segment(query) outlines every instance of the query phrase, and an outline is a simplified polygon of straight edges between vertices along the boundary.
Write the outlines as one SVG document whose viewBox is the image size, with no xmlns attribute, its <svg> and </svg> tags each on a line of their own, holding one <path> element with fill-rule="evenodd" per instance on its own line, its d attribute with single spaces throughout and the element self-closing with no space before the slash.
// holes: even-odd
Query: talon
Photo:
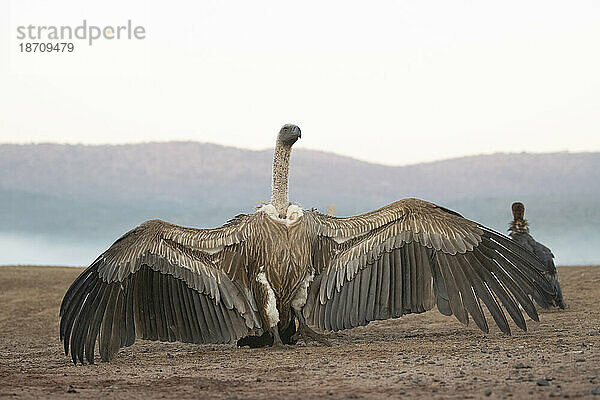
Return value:
<svg viewBox="0 0 600 400">
<path fill-rule="evenodd" d="M 331 346 L 331 344 L 325 335 L 316 332 L 306 325 L 300 325 L 297 332 L 292 337 L 297 340 L 301 338 L 308 346 L 309 341 L 313 341 L 326 346 Z"/>
<path fill-rule="evenodd" d="M 272 350 L 287 350 L 293 348 L 289 345 L 288 345 L 281 343 L 274 343 L 271 347 Z"/>
</svg>

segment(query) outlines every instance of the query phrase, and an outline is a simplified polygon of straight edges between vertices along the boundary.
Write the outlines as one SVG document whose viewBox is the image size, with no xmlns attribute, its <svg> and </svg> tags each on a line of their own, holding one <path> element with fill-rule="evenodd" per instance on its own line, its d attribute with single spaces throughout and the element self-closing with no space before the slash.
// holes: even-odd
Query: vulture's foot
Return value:
<svg viewBox="0 0 600 400">
<path fill-rule="evenodd" d="M 271 333 L 273 337 L 273 343 L 271 347 L 274 349 L 288 349 L 292 347 L 288 345 L 283 343 L 280 336 L 278 326 L 274 326 L 276 327 L 271 328 Z"/>
<path fill-rule="evenodd" d="M 327 346 L 331 346 L 331 344 L 325 335 L 317 333 L 309 327 L 301 311 L 294 310 L 299 322 L 299 327 L 298 325 L 297 332 L 291 338 L 295 340 L 302 338 L 306 345 L 311 341 Z"/>
<path fill-rule="evenodd" d="M 294 334 L 293 338 L 297 340 L 301 338 L 308 346 L 309 341 L 316 342 L 325 346 L 331 346 L 331 344 L 327 338 L 326 335 L 320 334 L 311 329 L 308 325 L 302 325 L 302 324 L 298 327 L 298 331 Z"/>
<path fill-rule="evenodd" d="M 294 346 L 281 343 L 279 344 L 273 343 L 273 345 L 269 347 L 271 348 L 269 349 L 276 350 L 290 350 L 296 347 Z"/>
</svg>

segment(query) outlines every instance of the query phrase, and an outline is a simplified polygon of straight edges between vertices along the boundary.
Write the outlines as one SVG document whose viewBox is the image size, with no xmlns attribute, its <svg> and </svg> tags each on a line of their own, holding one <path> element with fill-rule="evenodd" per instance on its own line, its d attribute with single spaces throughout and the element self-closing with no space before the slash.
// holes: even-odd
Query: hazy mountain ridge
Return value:
<svg viewBox="0 0 600 400">
<path fill-rule="evenodd" d="M 243 191 L 269 194 L 272 150 L 254 151 L 197 142 L 170 142 L 109 146 L 62 145 L 50 144 L 20 145 L 0 145 L 0 188 L 36 193 L 57 193 L 58 188 L 63 195 L 78 196 L 89 194 L 94 186 L 101 188 L 105 194 L 125 198 L 149 195 L 172 199 L 170 192 L 175 189 L 189 193 L 216 192 L 219 187 L 233 185 Z M 325 152 L 296 149 L 292 155 L 291 191 L 297 190 L 300 196 L 307 190 L 320 191 L 322 185 L 350 191 L 354 187 L 367 187 L 371 195 L 398 191 L 452 198 L 513 194 L 564 193 L 568 191 L 590 194 L 600 194 L 600 187 L 590 184 L 600 176 L 600 153 L 497 154 L 466 157 L 400 167 L 383 166 Z"/>
<path fill-rule="evenodd" d="M 197 142 L 170 142 L 110 146 L 60 145 L 56 144 L 0 145 L 0 231 L 94 238 L 114 237 L 149 218 L 160 218 L 183 224 L 197 226 L 216 226 L 240 212 L 249 212 L 261 202 L 269 200 L 272 150 L 254 151 Z M 533 230 L 549 244 L 564 244 L 571 253 L 586 245 L 585 231 L 595 235 L 600 217 L 600 153 L 498 154 L 474 156 L 400 167 L 383 166 L 325 152 L 295 149 L 292 155 L 290 195 L 292 201 L 324 211 L 328 204 L 335 204 L 339 215 L 349 215 L 373 209 L 404 197 L 419 197 L 454 208 L 464 215 L 505 231 L 510 214 L 509 205 L 513 200 L 524 200 Z"/>
</svg>

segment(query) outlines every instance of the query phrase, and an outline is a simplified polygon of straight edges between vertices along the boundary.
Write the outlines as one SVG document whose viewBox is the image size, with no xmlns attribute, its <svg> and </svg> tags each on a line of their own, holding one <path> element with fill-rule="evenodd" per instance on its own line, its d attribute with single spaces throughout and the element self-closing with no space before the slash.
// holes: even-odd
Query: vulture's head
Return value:
<svg viewBox="0 0 600 400">
<path fill-rule="evenodd" d="M 285 124 L 281 129 L 278 135 L 278 141 L 287 146 L 292 146 L 301 136 L 301 131 L 299 127 L 295 125 L 291 124 Z"/>
<path fill-rule="evenodd" d="M 523 220 L 524 216 L 524 207 L 523 203 L 519 202 L 516 202 L 512 204 L 512 209 L 513 215 L 515 220 Z"/>
</svg>

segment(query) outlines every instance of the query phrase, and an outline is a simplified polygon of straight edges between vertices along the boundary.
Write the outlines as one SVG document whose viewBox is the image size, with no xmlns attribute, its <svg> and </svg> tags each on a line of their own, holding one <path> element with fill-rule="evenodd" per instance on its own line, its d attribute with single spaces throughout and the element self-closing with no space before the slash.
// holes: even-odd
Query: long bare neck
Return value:
<svg viewBox="0 0 600 400">
<path fill-rule="evenodd" d="M 288 183 L 289 163 L 291 151 L 291 146 L 284 145 L 277 139 L 274 155 L 273 166 L 272 197 L 271 202 L 276 209 L 281 218 L 285 218 L 289 204 L 288 195 Z"/>
</svg>

